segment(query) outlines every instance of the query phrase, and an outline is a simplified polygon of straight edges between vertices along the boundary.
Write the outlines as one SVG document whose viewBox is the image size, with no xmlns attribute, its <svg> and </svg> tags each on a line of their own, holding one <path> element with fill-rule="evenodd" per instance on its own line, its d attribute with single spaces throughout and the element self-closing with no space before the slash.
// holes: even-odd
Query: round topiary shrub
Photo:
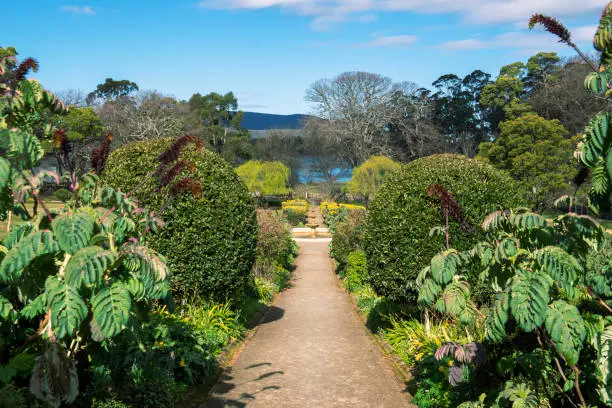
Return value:
<svg viewBox="0 0 612 408">
<path fill-rule="evenodd" d="M 66 202 L 73 198 L 73 193 L 68 190 L 64 188 L 60 188 L 53 193 L 53 197 L 58 200 L 62 202 Z"/>
<path fill-rule="evenodd" d="M 166 226 L 148 237 L 151 247 L 166 256 L 173 276 L 171 282 L 174 295 L 191 301 L 196 297 L 220 301 L 236 298 L 241 295 L 250 282 L 252 268 L 256 254 L 258 227 L 253 199 L 244 184 L 227 162 L 214 153 L 204 149 L 197 150 L 193 147 L 187 147 L 179 157 L 194 164 L 195 171 L 184 175 L 199 180 L 202 186 L 202 195 L 198 199 L 186 193 L 174 198 L 162 215 Z M 150 141 L 132 143 L 115 150 L 108 159 L 103 177 L 107 183 L 126 192 L 130 191 L 158 166 L 157 157 L 171 145 L 172 139 L 158 139 Z M 168 188 L 157 191 L 158 182 L 153 176 L 137 191 L 136 198 L 143 206 L 159 209 L 167 202 Z"/>
<path fill-rule="evenodd" d="M 437 183 L 449 191 L 462 208 L 464 221 L 461 225 L 454 220 L 450 220 L 450 245 L 459 250 L 470 249 L 482 236 L 481 223 L 488 214 L 496 210 L 524 206 L 521 188 L 506 173 L 482 162 L 457 155 L 434 155 L 411 162 L 392 175 L 380 189 L 368 210 L 364 247 L 367 257 L 370 284 L 378 294 L 398 302 L 414 302 L 418 296 L 415 281 L 419 272 L 430 263 L 432 257 L 446 248 L 445 238 L 439 234 L 430 235 L 431 228 L 438 226 L 444 226 L 445 222 L 439 201 L 427 195 L 428 186 Z"/>
</svg>

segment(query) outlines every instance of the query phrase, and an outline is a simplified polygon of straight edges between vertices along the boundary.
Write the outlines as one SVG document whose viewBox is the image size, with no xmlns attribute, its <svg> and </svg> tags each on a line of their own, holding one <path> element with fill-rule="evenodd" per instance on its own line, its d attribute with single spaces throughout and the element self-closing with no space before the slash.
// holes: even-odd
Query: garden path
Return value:
<svg viewBox="0 0 612 408">
<path fill-rule="evenodd" d="M 347 294 L 340 286 L 328 254 L 329 239 L 298 239 L 300 246 L 299 255 L 296 261 L 297 267 L 291 287 L 282 293 L 264 317 L 254 335 L 241 352 L 232 366 L 227 369 L 213 389 L 211 399 L 201 406 L 208 408 L 221 407 L 280 407 L 284 408 L 303 407 L 410 407 L 409 396 L 356 313 Z"/>
</svg>

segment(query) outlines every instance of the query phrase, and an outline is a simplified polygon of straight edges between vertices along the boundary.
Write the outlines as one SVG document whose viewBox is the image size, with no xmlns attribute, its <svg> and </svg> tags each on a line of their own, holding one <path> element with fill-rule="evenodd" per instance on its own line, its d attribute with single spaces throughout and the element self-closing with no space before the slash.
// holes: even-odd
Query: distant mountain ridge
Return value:
<svg viewBox="0 0 612 408">
<path fill-rule="evenodd" d="M 242 127 L 249 130 L 289 129 L 302 129 L 309 116 L 304 114 L 294 114 L 288 115 L 272 114 L 253 112 L 244 112 L 244 117 L 242 121 Z"/>
</svg>

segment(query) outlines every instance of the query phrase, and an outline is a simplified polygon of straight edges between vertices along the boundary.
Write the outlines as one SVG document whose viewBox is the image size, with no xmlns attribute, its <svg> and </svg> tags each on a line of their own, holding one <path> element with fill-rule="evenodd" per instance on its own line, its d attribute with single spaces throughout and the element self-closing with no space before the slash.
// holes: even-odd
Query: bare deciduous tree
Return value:
<svg viewBox="0 0 612 408">
<path fill-rule="evenodd" d="M 420 157 L 432 148 L 437 149 L 437 142 L 431 143 L 440 135 L 431 121 L 431 108 L 426 94 L 414 83 L 408 82 L 393 84 L 391 79 L 375 73 L 357 72 L 346 72 L 332 79 L 323 79 L 313 83 L 306 93 L 306 100 L 313 104 L 314 112 L 319 118 L 311 121 L 325 120 L 329 123 L 325 135 L 333 139 L 333 143 L 341 150 L 344 159 L 354 168 L 374 154 L 380 154 L 404 160 L 409 160 Z"/>
<path fill-rule="evenodd" d="M 165 96 L 156 91 L 143 91 L 132 97 L 123 97 L 108 101 L 98 108 L 98 113 L 106 127 L 122 143 L 134 141 L 177 136 L 185 130 L 186 122 L 185 117 L 190 107 L 169 96 Z"/>
</svg>

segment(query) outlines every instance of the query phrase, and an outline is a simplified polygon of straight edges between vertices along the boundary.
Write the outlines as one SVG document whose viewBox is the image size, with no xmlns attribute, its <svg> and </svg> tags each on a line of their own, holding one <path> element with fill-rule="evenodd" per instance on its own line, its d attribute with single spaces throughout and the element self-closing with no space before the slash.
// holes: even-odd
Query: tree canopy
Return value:
<svg viewBox="0 0 612 408">
<path fill-rule="evenodd" d="M 568 138 L 568 132 L 557 119 L 547 120 L 533 113 L 529 113 L 500 123 L 500 135 L 494 143 L 484 143 L 480 145 L 479 157 L 488 159 L 495 167 L 506 170 L 517 180 L 522 183 L 530 199 L 537 207 L 542 208 L 561 195 L 572 190 L 571 182 L 578 172 L 576 162 L 573 158 L 573 153 L 578 140 Z"/>
<path fill-rule="evenodd" d="M 289 194 L 288 184 L 290 175 L 290 169 L 281 162 L 267 162 L 256 160 L 249 161 L 238 167 L 236 171 L 239 176 L 243 181 L 251 192 L 258 196 L 280 195 Z"/>
<path fill-rule="evenodd" d="M 127 96 L 139 90 L 139 88 L 137 84 L 128 80 L 115 80 L 111 78 L 106 78 L 104 83 L 98 84 L 95 90 L 88 94 L 87 99 L 88 103 L 93 103 L 98 98 L 109 100 Z"/>
<path fill-rule="evenodd" d="M 360 196 L 365 198 L 366 202 L 372 199 L 380 187 L 386 180 L 390 174 L 400 168 L 400 164 L 385 156 L 373 156 L 354 169 L 351 180 L 347 183 L 347 191 L 354 195 Z"/>
</svg>

